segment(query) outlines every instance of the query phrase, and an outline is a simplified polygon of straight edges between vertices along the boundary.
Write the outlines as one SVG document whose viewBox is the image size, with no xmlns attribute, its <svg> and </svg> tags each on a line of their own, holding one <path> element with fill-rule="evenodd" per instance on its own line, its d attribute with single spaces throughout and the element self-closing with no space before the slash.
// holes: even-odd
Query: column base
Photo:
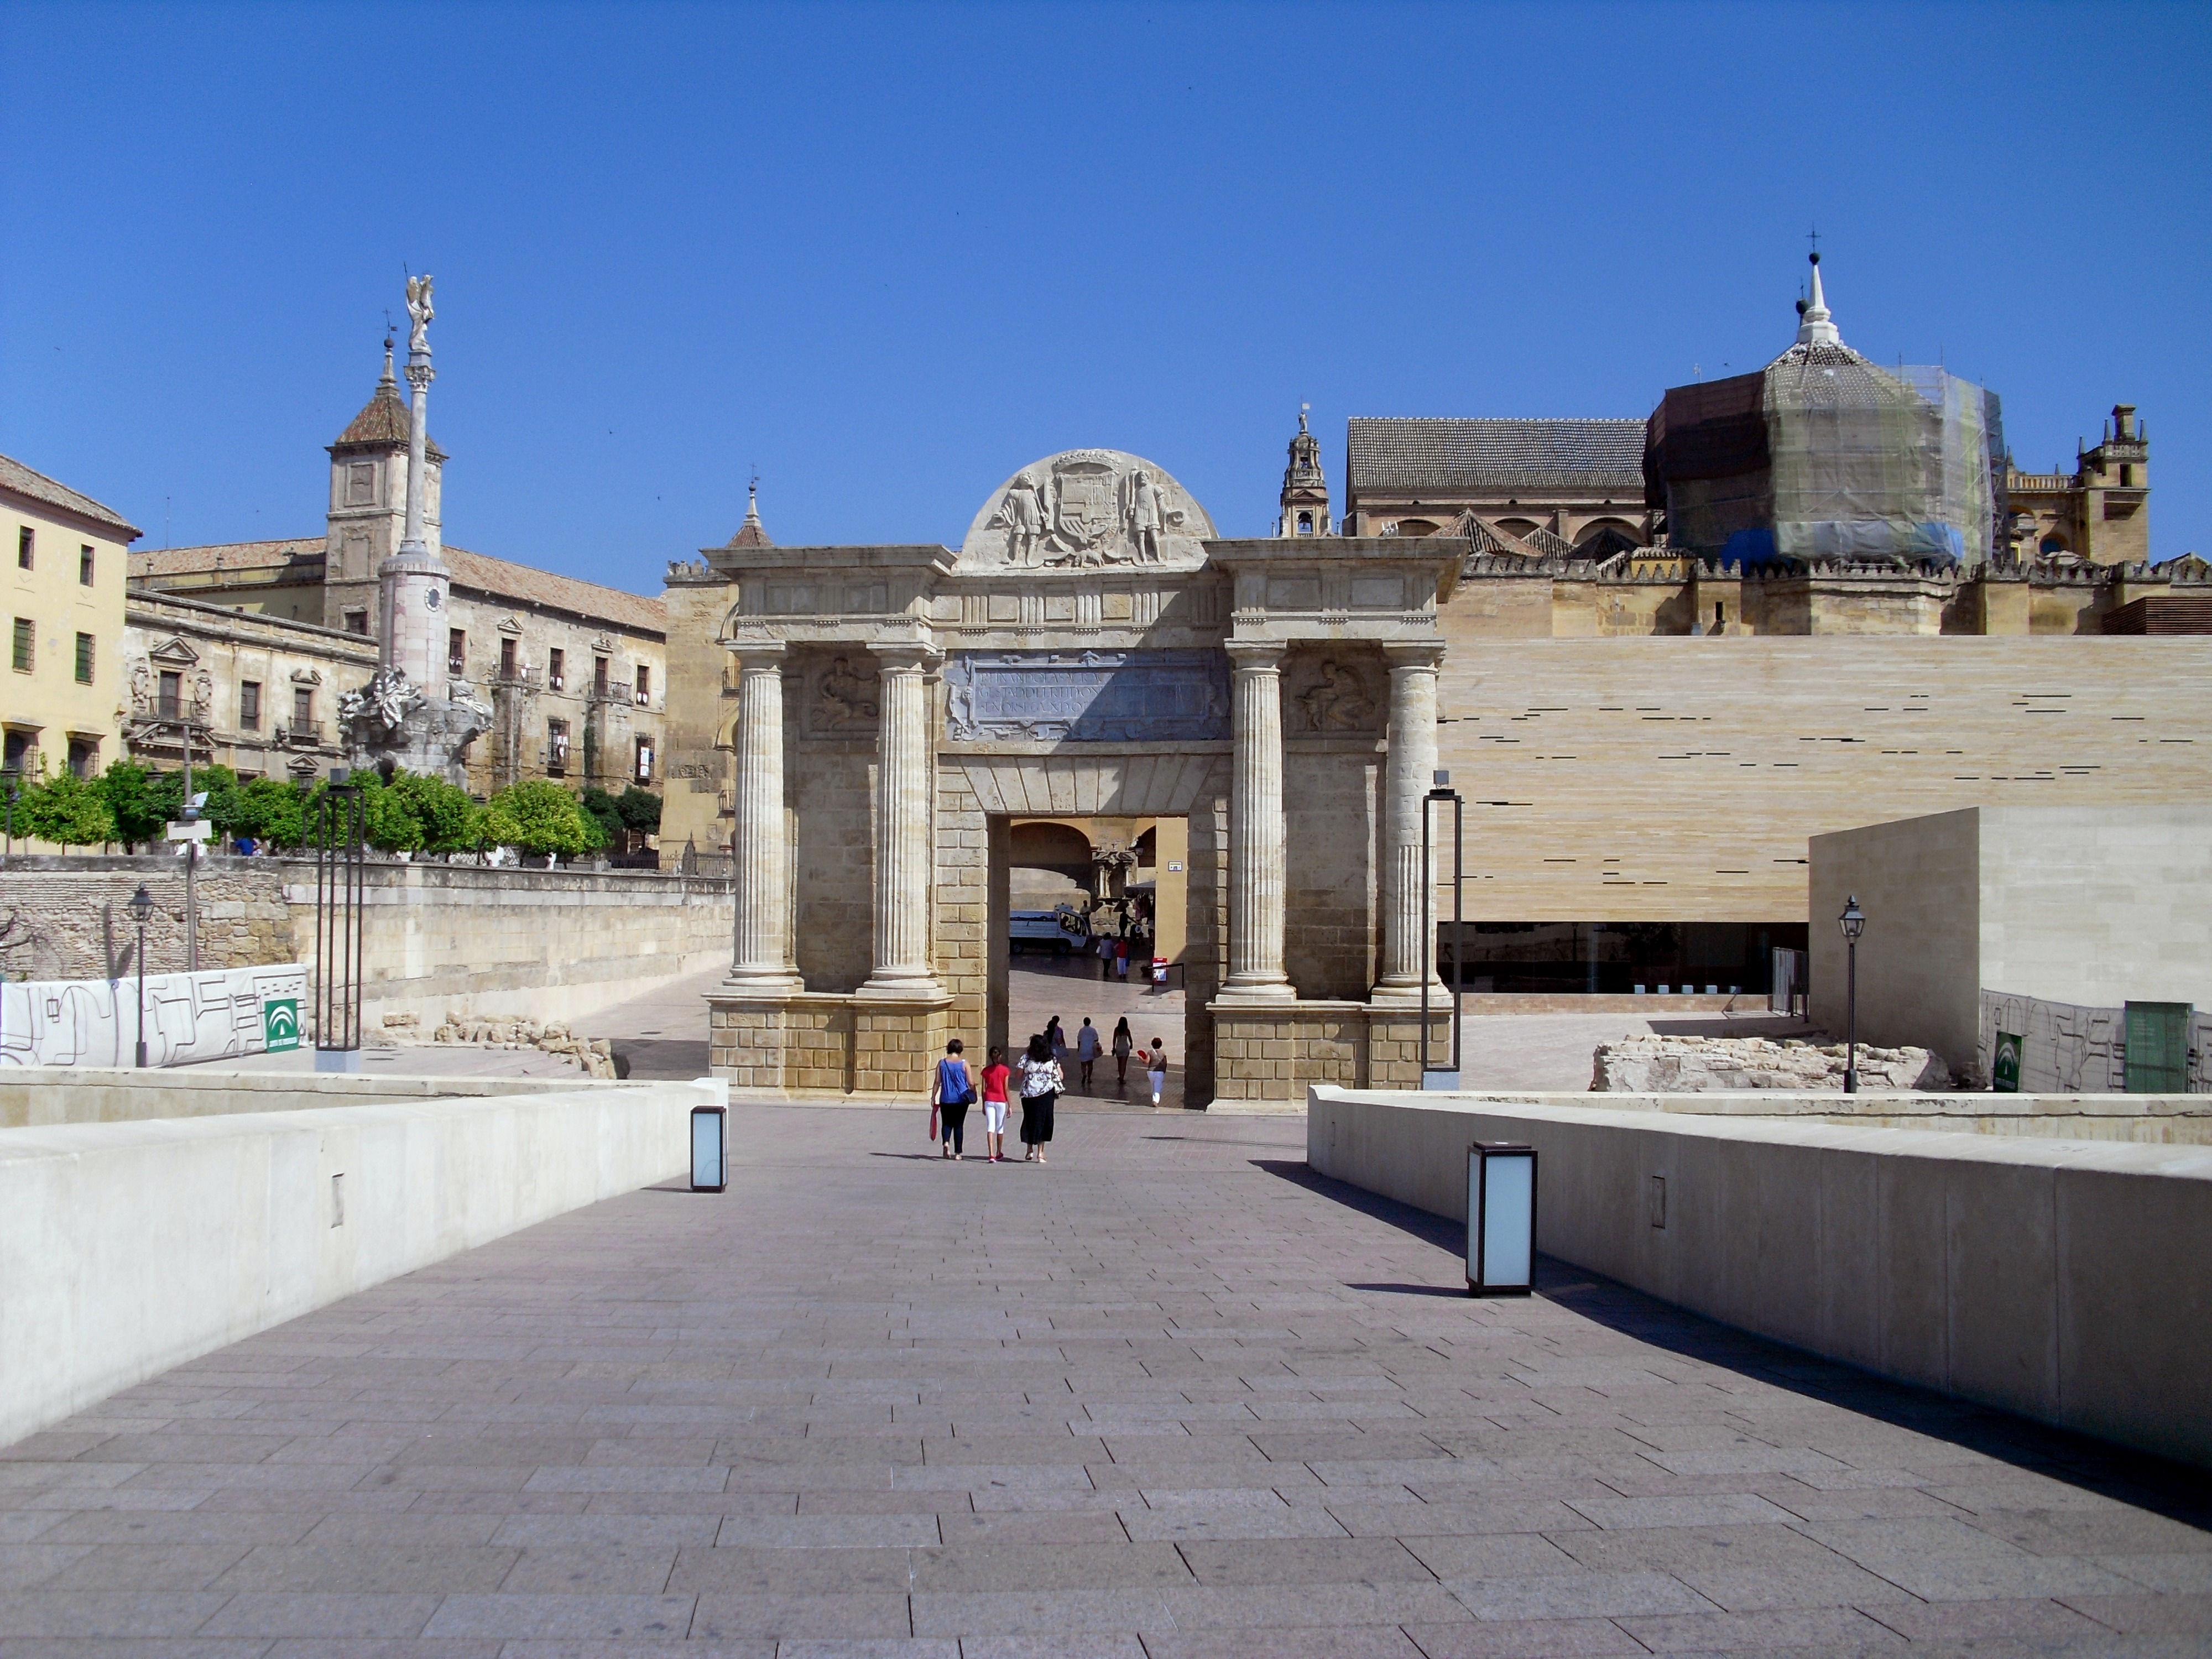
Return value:
<svg viewBox="0 0 2212 1659">
<path fill-rule="evenodd" d="M 1214 999 L 1215 1002 L 1232 1006 L 1275 1006 L 1297 1002 L 1297 990 L 1286 981 L 1239 983 L 1232 978 L 1223 985 Z"/>
<path fill-rule="evenodd" d="M 940 1000 L 947 997 L 944 988 L 933 976 L 925 973 L 913 976 L 872 976 L 860 986 L 854 994 L 866 998 L 890 1000 Z"/>
<path fill-rule="evenodd" d="M 757 970 L 733 969 L 722 982 L 723 988 L 734 994 L 782 995 L 803 992 L 805 988 L 802 978 L 794 971 L 767 969 Z"/>
<path fill-rule="evenodd" d="M 1376 982 L 1370 991 L 1370 1002 L 1376 1006 L 1387 1006 L 1392 1008 L 1410 1006 L 1418 1011 L 1422 997 L 1420 981 L 1394 981 L 1387 978 Z M 1448 1013 L 1452 1001 L 1450 991 L 1440 980 L 1432 980 L 1427 991 L 1432 1014 L 1440 1009 Z"/>
</svg>

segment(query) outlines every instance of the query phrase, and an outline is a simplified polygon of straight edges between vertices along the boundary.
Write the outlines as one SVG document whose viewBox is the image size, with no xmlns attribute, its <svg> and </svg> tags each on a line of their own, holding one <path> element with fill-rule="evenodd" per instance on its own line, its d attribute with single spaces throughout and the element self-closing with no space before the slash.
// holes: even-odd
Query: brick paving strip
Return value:
<svg viewBox="0 0 2212 1659">
<path fill-rule="evenodd" d="M 739 1108 L 740 1164 L 725 1196 L 653 1188 L 537 1227 L 180 1367 L 0 1455 L 0 1659 L 130 1654 L 166 1659 L 631 1659 L 651 1656 L 1367 1656 L 1943 1651 L 2197 1654 L 2212 1649 L 2212 1544 L 2205 1478 L 1887 1384 L 1728 1332 L 1553 1262 L 1533 1300 L 1468 1301 L 1447 1225 L 1310 1176 L 1297 1121 L 1091 1111 L 1064 1117 L 1050 1166 L 941 1164 L 919 1111 Z"/>
</svg>

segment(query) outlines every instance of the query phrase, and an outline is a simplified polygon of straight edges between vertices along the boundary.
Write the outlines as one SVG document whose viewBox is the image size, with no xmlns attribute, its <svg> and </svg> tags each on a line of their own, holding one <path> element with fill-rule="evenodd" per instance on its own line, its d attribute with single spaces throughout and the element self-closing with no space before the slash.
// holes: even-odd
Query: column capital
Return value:
<svg viewBox="0 0 2212 1659">
<path fill-rule="evenodd" d="M 944 661 L 944 653 L 933 644 L 922 641 L 898 641 L 870 643 L 866 648 L 878 659 L 880 665 L 884 671 L 915 670 L 927 672 L 938 666 Z"/>
<path fill-rule="evenodd" d="M 1423 668 L 1434 669 L 1439 667 L 1446 653 L 1445 643 L 1441 641 L 1385 641 L 1380 648 L 1391 668 Z"/>
<path fill-rule="evenodd" d="M 1287 647 L 1285 642 L 1279 641 L 1231 641 L 1224 643 L 1224 647 L 1237 672 L 1278 672 Z"/>
<path fill-rule="evenodd" d="M 759 672 L 780 667 L 787 656 L 787 646 L 781 641 L 746 640 L 721 641 L 744 672 Z"/>
</svg>

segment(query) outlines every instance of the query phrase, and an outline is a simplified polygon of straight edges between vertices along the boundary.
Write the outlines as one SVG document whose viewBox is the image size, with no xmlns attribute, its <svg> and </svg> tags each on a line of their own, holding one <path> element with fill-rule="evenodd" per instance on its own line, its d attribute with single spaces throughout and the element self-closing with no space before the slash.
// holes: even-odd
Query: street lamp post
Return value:
<svg viewBox="0 0 2212 1659">
<path fill-rule="evenodd" d="M 1847 944 L 1847 1060 L 1844 1087 L 1845 1093 L 1855 1094 L 1859 1091 L 1856 1065 L 1856 949 L 1867 920 L 1854 895 L 1848 897 L 1846 906 L 1838 921 Z"/>
<path fill-rule="evenodd" d="M 141 884 L 126 906 L 137 927 L 137 1019 L 135 1060 L 138 1069 L 148 1066 L 148 1052 L 144 1026 L 144 993 L 146 927 L 154 908 L 154 902 L 144 884 Z"/>
<path fill-rule="evenodd" d="M 1462 1014 L 1464 981 L 1463 902 L 1463 800 L 1449 786 L 1449 771 L 1438 769 L 1432 773 L 1433 787 L 1423 798 L 1420 878 L 1422 884 L 1420 980 L 1420 1060 L 1422 1089 L 1455 1091 L 1460 1087 L 1462 1065 Z M 1436 878 L 1432 862 L 1431 808 L 1445 802 L 1451 805 L 1454 851 L 1454 982 L 1451 990 L 1451 1029 L 1445 1066 L 1432 1065 L 1430 1003 L 1437 930 L 1433 906 Z"/>
<path fill-rule="evenodd" d="M 0 772 L 0 780 L 4 780 L 4 783 L 0 783 L 0 789 L 4 789 L 6 847 L 5 859 L 12 861 L 13 818 L 15 806 L 20 793 L 20 773 L 15 768 Z"/>
</svg>

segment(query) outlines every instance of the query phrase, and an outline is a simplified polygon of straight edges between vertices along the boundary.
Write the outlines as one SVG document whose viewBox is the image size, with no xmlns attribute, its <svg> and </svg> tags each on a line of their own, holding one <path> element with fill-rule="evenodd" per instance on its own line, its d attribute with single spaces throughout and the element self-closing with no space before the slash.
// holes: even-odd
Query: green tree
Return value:
<svg viewBox="0 0 2212 1659">
<path fill-rule="evenodd" d="M 106 768 L 97 786 L 110 811 L 114 825 L 113 837 L 133 848 L 162 839 L 166 824 L 177 815 L 184 801 L 181 775 L 157 773 L 131 761 L 117 761 Z"/>
<path fill-rule="evenodd" d="M 65 770 L 50 778 L 43 778 L 24 792 L 16 809 L 18 833 L 65 847 L 97 845 L 117 839 L 114 818 L 99 785 Z"/>
<path fill-rule="evenodd" d="M 662 811 L 661 796 L 632 784 L 626 789 L 615 803 L 623 823 L 630 830 L 647 834 L 658 834 Z"/>
<path fill-rule="evenodd" d="M 240 786 L 228 831 L 234 836 L 248 836 L 278 848 L 295 849 L 303 843 L 307 833 L 306 793 L 288 781 L 260 777 Z"/>
<path fill-rule="evenodd" d="M 478 809 L 463 790 L 437 777 L 412 774 L 400 769 L 372 800 L 376 819 L 371 829 L 371 844 L 390 851 L 410 850 L 447 853 L 473 848 L 477 842 Z"/>
<path fill-rule="evenodd" d="M 596 851 L 617 842 L 624 826 L 617 799 L 597 786 L 587 786 L 581 793 L 580 805 L 599 832 L 589 850 Z"/>
<path fill-rule="evenodd" d="M 574 799 L 560 786 L 546 780 L 532 780 L 511 786 L 494 797 L 484 810 L 483 836 L 490 843 L 514 847 L 527 854 L 557 854 L 572 857 L 589 846 L 597 830 Z"/>
</svg>

